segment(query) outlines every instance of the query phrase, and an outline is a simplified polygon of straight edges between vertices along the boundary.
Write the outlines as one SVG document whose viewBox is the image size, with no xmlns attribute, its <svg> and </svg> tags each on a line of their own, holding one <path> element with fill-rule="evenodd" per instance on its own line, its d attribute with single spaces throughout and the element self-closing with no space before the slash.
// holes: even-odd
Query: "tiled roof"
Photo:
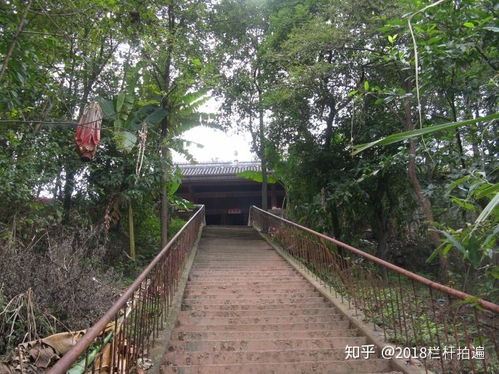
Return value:
<svg viewBox="0 0 499 374">
<path fill-rule="evenodd" d="M 178 165 L 181 170 L 184 177 L 205 176 L 217 176 L 221 175 L 226 176 L 232 175 L 233 176 L 240 172 L 247 171 L 261 171 L 261 166 L 259 162 L 226 162 L 224 163 L 210 163 L 188 164 L 180 164 Z"/>
</svg>

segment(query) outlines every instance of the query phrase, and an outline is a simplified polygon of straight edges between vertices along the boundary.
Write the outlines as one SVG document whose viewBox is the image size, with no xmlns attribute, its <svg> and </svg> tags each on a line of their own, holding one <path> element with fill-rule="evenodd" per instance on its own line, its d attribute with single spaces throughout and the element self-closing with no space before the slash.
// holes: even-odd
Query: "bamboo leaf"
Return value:
<svg viewBox="0 0 499 374">
<path fill-rule="evenodd" d="M 451 183 L 447 189 L 447 191 L 446 195 L 447 195 L 459 185 L 467 181 L 472 178 L 472 175 L 467 175 L 463 177 L 458 179 Z"/>
<path fill-rule="evenodd" d="M 457 249 L 465 256 L 467 255 L 467 251 L 463 245 L 453 236 L 449 233 L 445 231 L 441 231 L 441 232 L 446 238 L 448 243 L 453 245 Z"/>
<path fill-rule="evenodd" d="M 481 188 L 476 191 L 475 196 L 477 199 L 485 197 L 489 195 L 496 194 L 499 192 L 499 183 L 495 183 L 497 184 L 489 185 L 485 185 Z"/>
<path fill-rule="evenodd" d="M 498 205 L 499 203 L 499 193 L 497 193 L 494 197 L 483 210 L 477 218 L 474 225 L 472 232 L 475 231 L 478 226 L 487 219 L 487 218 L 494 210 Z"/>
<path fill-rule="evenodd" d="M 474 211 L 476 210 L 476 207 L 472 204 L 463 199 L 457 198 L 459 197 L 451 197 L 451 198 L 454 203 L 467 210 Z"/>
<path fill-rule="evenodd" d="M 488 246 L 492 246 L 497 239 L 499 234 L 499 224 L 497 225 L 496 225 L 494 229 L 486 238 L 483 243 Z"/>
<path fill-rule="evenodd" d="M 474 119 L 457 122 L 454 122 L 431 126 L 420 129 L 393 134 L 372 142 L 355 146 L 352 155 L 357 155 L 365 150 L 375 146 L 383 146 L 410 139 L 416 137 L 444 130 L 448 130 L 462 126 L 472 125 L 480 122 L 489 121 L 499 118 L 499 113 L 495 113 L 490 115 Z"/>
</svg>

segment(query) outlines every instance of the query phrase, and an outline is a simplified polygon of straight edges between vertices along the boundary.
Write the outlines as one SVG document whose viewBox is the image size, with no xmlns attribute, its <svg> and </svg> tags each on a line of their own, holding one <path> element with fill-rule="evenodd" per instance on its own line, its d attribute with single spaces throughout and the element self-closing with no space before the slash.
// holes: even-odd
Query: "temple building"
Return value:
<svg viewBox="0 0 499 374">
<path fill-rule="evenodd" d="M 176 194 L 196 204 L 204 204 L 206 208 L 206 223 L 210 225 L 247 225 L 250 205 L 261 207 L 261 183 L 237 176 L 237 174 L 246 171 L 261 171 L 260 162 L 241 162 L 216 163 L 178 164 L 183 174 L 182 183 Z M 278 183 L 268 185 L 268 208 L 280 208 L 283 202 L 284 192 L 283 186 Z"/>
</svg>

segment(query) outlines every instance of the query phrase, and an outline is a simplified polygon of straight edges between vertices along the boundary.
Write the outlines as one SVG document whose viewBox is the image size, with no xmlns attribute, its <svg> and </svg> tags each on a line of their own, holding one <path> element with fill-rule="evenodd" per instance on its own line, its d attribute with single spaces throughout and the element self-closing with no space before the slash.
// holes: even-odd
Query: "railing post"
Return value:
<svg viewBox="0 0 499 374">
<path fill-rule="evenodd" d="M 253 206 L 250 206 L 248 214 L 248 224 L 247 224 L 249 227 L 252 226 L 252 214 Z"/>
</svg>

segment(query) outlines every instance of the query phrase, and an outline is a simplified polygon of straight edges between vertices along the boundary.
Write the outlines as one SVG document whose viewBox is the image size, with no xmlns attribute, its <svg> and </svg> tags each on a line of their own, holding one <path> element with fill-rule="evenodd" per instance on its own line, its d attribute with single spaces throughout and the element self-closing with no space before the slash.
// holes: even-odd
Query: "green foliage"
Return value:
<svg viewBox="0 0 499 374">
<path fill-rule="evenodd" d="M 173 218 L 169 226 L 169 237 L 172 237 L 185 225 L 186 221 L 182 219 L 178 218 Z"/>
<path fill-rule="evenodd" d="M 254 181 L 260 183 L 262 182 L 262 175 L 260 172 L 252 171 L 245 171 L 235 174 L 239 177 L 240 177 Z M 268 175 L 268 183 L 270 184 L 274 184 L 278 182 L 278 181 L 274 175 Z"/>
<path fill-rule="evenodd" d="M 471 217 L 476 217 L 473 223 L 467 222 L 460 227 L 454 228 L 444 224 L 438 224 L 436 228 L 444 237 L 442 244 L 427 261 L 432 261 L 440 251 L 447 256 L 452 249 L 456 250 L 462 258 L 476 269 L 481 268 L 485 269 L 488 275 L 497 280 L 498 270 L 492 260 L 497 250 L 497 240 L 499 232 L 499 209 L 497 205 L 499 185 L 490 183 L 482 172 L 474 172 L 451 183 L 447 191 L 447 196 L 461 214 Z"/>
<path fill-rule="evenodd" d="M 169 201 L 177 210 L 190 211 L 195 209 L 195 205 L 189 201 L 180 197 L 175 195 L 175 194 L 180 186 L 182 181 L 182 176 L 180 168 L 177 167 L 169 182 L 168 191 L 168 197 Z"/>
</svg>

